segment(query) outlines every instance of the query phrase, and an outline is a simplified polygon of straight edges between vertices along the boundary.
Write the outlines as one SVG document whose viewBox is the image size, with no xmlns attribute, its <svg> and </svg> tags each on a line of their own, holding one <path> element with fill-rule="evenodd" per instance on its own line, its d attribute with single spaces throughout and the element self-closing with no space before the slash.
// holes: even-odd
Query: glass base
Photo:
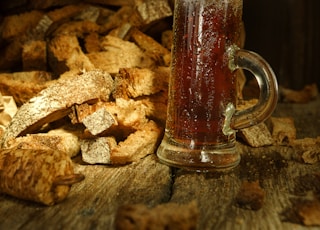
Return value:
<svg viewBox="0 0 320 230">
<path fill-rule="evenodd" d="M 218 146 L 214 145 L 204 146 L 197 148 L 191 149 L 186 146 L 179 143 L 174 142 L 170 140 L 165 136 L 157 151 L 157 155 L 161 163 L 163 163 L 169 166 L 186 169 L 186 170 L 199 171 L 205 172 L 208 171 L 216 171 L 227 170 L 231 169 L 235 167 L 239 164 L 240 160 L 240 154 L 236 152 L 236 149 L 234 141 L 230 143 Z"/>
</svg>

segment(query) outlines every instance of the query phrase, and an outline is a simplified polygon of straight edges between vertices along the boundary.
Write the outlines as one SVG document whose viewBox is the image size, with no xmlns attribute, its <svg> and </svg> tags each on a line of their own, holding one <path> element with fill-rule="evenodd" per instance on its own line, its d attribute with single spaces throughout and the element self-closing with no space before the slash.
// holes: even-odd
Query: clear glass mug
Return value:
<svg viewBox="0 0 320 230">
<path fill-rule="evenodd" d="M 235 144 L 236 140 L 236 130 L 253 126 L 267 119 L 272 113 L 277 103 L 278 89 L 276 78 L 273 71 L 267 62 L 256 53 L 242 49 L 237 46 L 240 39 L 243 4 L 242 0 L 175 0 L 174 21 L 173 29 L 174 35 L 174 41 L 172 49 L 172 63 L 169 87 L 168 107 L 165 133 L 162 141 L 157 151 L 157 155 L 160 161 L 170 166 L 201 171 L 228 169 L 235 167 L 240 161 L 240 155 L 236 150 Z M 260 95 L 258 103 L 251 108 L 241 111 L 236 111 L 237 83 L 235 71 L 240 68 L 250 71 L 256 78 L 260 88 Z"/>
</svg>

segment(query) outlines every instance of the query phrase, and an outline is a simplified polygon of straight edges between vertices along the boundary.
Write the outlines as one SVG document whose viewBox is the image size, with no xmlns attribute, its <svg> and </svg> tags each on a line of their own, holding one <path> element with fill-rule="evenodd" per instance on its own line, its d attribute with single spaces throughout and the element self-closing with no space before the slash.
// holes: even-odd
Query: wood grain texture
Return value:
<svg viewBox="0 0 320 230">
<path fill-rule="evenodd" d="M 320 172 L 320 164 L 306 164 L 301 162 L 297 156 L 294 148 L 282 146 L 275 146 L 256 148 L 252 148 L 239 143 L 238 148 L 242 157 L 240 166 L 227 173 L 198 173 L 172 169 L 159 163 L 155 155 L 150 155 L 136 163 L 120 167 L 114 167 L 99 165 L 84 165 L 80 160 L 75 160 L 75 173 L 83 173 L 86 177 L 84 181 L 73 186 L 66 200 L 52 207 L 45 207 L 29 202 L 19 200 L 0 194 L 0 229 L 114 229 L 114 216 L 121 205 L 141 203 L 151 207 L 164 203 L 171 202 L 185 204 L 193 200 L 197 202 L 200 213 L 198 225 L 198 230 L 209 229 L 250 229 L 285 229 L 312 230 L 319 229 L 319 227 L 304 227 L 293 214 L 297 200 L 311 199 L 314 193 L 320 194 L 320 186 L 314 175 Z M 320 98 L 318 100 L 305 105 L 287 104 L 279 104 L 275 116 L 293 116 L 296 122 L 299 138 L 320 136 L 319 116 Z M 241 185 L 245 181 L 258 181 L 265 194 L 263 206 L 259 211 L 253 211 L 239 207 L 235 199 Z"/>
<path fill-rule="evenodd" d="M 148 156 L 138 164 L 133 164 L 123 167 L 108 167 L 99 165 L 93 166 L 82 165 L 78 164 L 75 170 L 85 175 L 85 182 L 73 186 L 68 198 L 64 202 L 52 207 L 45 207 L 35 204 L 10 198 L 6 196 L 1 196 L 0 201 L 1 206 L 0 217 L 0 229 L 105 229 L 112 229 L 115 212 L 120 205 L 142 203 L 153 206 L 159 203 L 165 202 L 169 199 L 171 182 L 170 171 L 168 167 L 156 162 L 155 156 Z"/>
</svg>

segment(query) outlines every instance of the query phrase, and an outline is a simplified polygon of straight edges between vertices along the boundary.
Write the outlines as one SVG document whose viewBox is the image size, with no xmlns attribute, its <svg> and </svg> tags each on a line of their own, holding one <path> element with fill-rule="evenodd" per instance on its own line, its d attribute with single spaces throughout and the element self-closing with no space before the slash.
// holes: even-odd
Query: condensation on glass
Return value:
<svg viewBox="0 0 320 230">
<path fill-rule="evenodd" d="M 240 156 L 235 147 L 236 130 L 255 125 L 269 117 L 275 108 L 277 100 L 277 84 L 275 75 L 267 62 L 256 53 L 239 48 L 242 18 L 242 0 L 175 0 L 175 6 L 173 30 L 174 34 L 174 42 L 172 52 L 172 63 L 169 87 L 168 109 L 165 134 L 157 153 L 160 161 L 171 166 L 193 170 L 205 171 L 227 169 L 235 167 L 240 162 Z M 236 111 L 236 76 L 235 71 L 240 68 L 245 69 L 251 72 L 256 78 L 260 88 L 260 95 L 259 102 L 253 107 L 243 111 Z"/>
</svg>

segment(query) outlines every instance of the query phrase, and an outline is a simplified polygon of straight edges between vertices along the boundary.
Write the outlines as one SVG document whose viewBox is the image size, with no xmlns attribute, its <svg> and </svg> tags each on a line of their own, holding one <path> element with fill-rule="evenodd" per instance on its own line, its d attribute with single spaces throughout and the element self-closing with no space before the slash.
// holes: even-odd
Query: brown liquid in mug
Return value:
<svg viewBox="0 0 320 230">
<path fill-rule="evenodd" d="M 239 30 L 241 21 L 241 15 L 242 9 L 237 9 L 220 1 L 205 6 L 200 3 L 196 4 L 186 1 L 177 6 L 176 13 L 175 28 L 175 38 L 174 45 L 171 82 L 170 85 L 171 89 L 169 109 L 172 117 L 168 117 L 167 124 L 168 130 L 171 130 L 170 134 L 176 141 L 189 144 L 192 142 L 195 146 L 210 143 L 215 144 L 227 141 L 228 137 L 222 133 L 222 129 L 225 117 L 224 112 L 228 103 L 236 104 L 236 81 L 235 76 L 228 67 L 229 62 L 226 50 L 231 45 L 237 43 L 240 34 Z M 229 9 L 222 8 L 220 12 L 214 4 L 218 4 Z"/>
</svg>

